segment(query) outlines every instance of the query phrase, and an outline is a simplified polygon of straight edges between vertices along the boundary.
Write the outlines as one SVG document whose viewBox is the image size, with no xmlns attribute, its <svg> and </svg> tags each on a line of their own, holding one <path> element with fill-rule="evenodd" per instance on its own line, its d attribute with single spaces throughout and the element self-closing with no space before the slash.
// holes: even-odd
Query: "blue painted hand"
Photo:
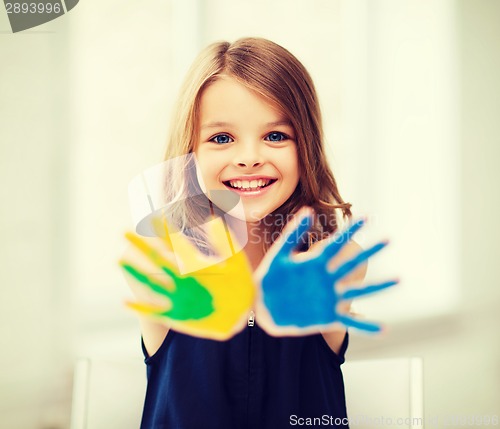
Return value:
<svg viewBox="0 0 500 429">
<path fill-rule="evenodd" d="M 354 223 L 346 230 L 316 245 L 314 251 L 295 256 L 294 252 L 301 238 L 310 229 L 312 222 L 312 211 L 303 210 L 293 223 L 286 228 L 281 237 L 268 252 L 257 272 L 257 280 L 260 285 L 261 299 L 260 311 L 264 317 L 258 318 L 265 329 L 273 335 L 293 334 L 299 335 L 330 326 L 334 323 L 339 322 L 347 327 L 351 327 L 370 332 L 378 332 L 382 327 L 378 324 L 359 320 L 338 311 L 339 304 L 361 296 L 371 294 L 395 285 L 398 281 L 390 281 L 339 291 L 338 284 L 370 257 L 385 247 L 388 242 L 381 242 L 359 253 L 354 257 L 340 264 L 333 269 L 329 269 L 330 262 L 349 241 L 354 234 L 363 226 L 364 221 L 360 220 Z"/>
</svg>

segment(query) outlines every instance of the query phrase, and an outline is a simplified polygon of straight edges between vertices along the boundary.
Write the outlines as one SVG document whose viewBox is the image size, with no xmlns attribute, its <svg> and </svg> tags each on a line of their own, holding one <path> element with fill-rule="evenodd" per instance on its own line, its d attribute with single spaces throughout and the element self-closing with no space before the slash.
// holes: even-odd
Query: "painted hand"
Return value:
<svg viewBox="0 0 500 429">
<path fill-rule="evenodd" d="M 204 255 L 180 233 L 169 234 L 167 226 L 163 224 L 164 236 L 147 240 L 133 233 L 127 233 L 126 237 L 138 251 L 134 260 L 121 260 L 120 264 L 126 272 L 148 289 L 164 298 L 168 304 L 166 306 L 154 305 L 142 302 L 128 302 L 128 306 L 136 311 L 154 318 L 181 332 L 200 337 L 222 340 L 230 337 L 244 326 L 249 311 L 254 301 L 255 289 L 249 264 L 243 251 L 235 252 L 230 248 L 230 256 L 223 260 Z M 218 253 L 227 253 L 229 236 L 219 218 L 207 223 L 209 241 Z M 190 274 L 180 274 L 179 267 L 182 263 L 182 271 Z M 149 264 L 150 269 L 138 268 Z"/>
<path fill-rule="evenodd" d="M 299 335 L 314 332 L 339 322 L 346 326 L 377 333 L 381 328 L 378 324 L 357 320 L 347 315 L 338 312 L 338 305 L 353 298 L 374 293 L 396 284 L 396 280 L 355 288 L 339 292 L 337 287 L 338 283 L 370 257 L 385 247 L 387 243 L 381 242 L 366 250 L 360 252 L 353 258 L 330 270 L 328 266 L 331 260 L 363 225 L 364 221 L 360 220 L 351 225 L 348 229 L 317 245 L 313 251 L 296 255 L 292 254 L 300 239 L 311 227 L 312 213 L 304 211 L 296 220 L 297 225 L 292 224 L 285 229 L 280 240 L 270 249 L 257 272 L 257 278 L 260 284 L 261 295 L 258 319 L 265 330 L 274 335 Z"/>
</svg>

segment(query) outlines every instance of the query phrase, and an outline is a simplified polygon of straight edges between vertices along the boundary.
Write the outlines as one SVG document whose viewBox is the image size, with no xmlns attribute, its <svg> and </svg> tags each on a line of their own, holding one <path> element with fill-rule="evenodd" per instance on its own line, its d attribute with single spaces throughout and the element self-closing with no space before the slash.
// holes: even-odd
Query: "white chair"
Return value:
<svg viewBox="0 0 500 429">
<path fill-rule="evenodd" d="M 347 407 L 350 427 L 356 429 L 372 429 L 378 427 L 405 428 L 417 428 L 422 429 L 424 425 L 423 404 L 423 371 L 422 358 L 399 358 L 372 360 L 348 361 L 342 366 L 345 386 Z"/>
<path fill-rule="evenodd" d="M 71 429 L 139 429 L 147 384 L 146 367 L 142 359 L 106 359 L 102 358 L 90 359 L 78 359 L 76 364 L 74 377 L 71 422 Z"/>
<path fill-rule="evenodd" d="M 423 429 L 422 362 L 420 358 L 399 358 L 379 360 L 348 361 L 342 366 L 343 370 L 350 427 L 354 429 L 372 429 L 376 427 L 413 428 Z M 139 429 L 146 386 L 146 370 L 142 359 L 104 359 L 79 359 L 76 365 L 73 394 L 71 429 Z"/>
</svg>

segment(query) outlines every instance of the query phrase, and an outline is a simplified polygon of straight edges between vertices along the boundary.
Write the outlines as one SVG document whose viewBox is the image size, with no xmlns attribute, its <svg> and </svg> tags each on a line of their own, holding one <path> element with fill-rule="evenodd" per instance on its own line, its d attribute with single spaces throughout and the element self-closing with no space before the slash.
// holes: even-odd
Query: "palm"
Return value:
<svg viewBox="0 0 500 429">
<path fill-rule="evenodd" d="M 317 247 L 313 253 L 299 259 L 292 254 L 298 243 L 300 238 L 311 227 L 311 216 L 304 216 L 294 229 L 289 229 L 283 233 L 283 237 L 267 255 L 258 271 L 264 308 L 264 324 L 273 334 L 286 333 L 305 333 L 314 328 L 323 327 L 337 322 L 366 331 L 375 332 L 380 330 L 380 325 L 373 323 L 360 321 L 338 312 L 338 305 L 356 297 L 374 293 L 397 283 L 392 281 L 339 292 L 337 284 L 371 256 L 385 247 L 386 243 L 379 243 L 368 249 L 359 253 L 353 258 L 341 264 L 333 270 L 329 270 L 328 266 L 331 260 L 363 225 L 363 221 L 358 221 L 345 231 Z"/>
<path fill-rule="evenodd" d="M 132 233 L 125 235 L 139 252 L 140 257 L 133 261 L 121 261 L 122 267 L 143 286 L 166 299 L 169 305 L 165 306 L 152 305 L 141 302 L 128 303 L 130 307 L 142 313 L 153 317 L 182 332 L 202 337 L 216 339 L 226 339 L 243 327 L 248 312 L 254 300 L 255 289 L 250 269 L 244 252 L 231 252 L 228 256 L 224 244 L 227 237 L 224 227 L 215 221 L 209 228 L 209 239 L 220 253 L 226 253 L 227 258 L 222 260 L 204 255 L 184 237 L 180 234 L 170 235 L 165 227 L 163 236 L 157 239 L 161 246 L 152 246 L 144 239 Z M 142 263 L 141 258 L 153 264 L 155 269 L 160 272 L 159 276 L 146 273 L 146 270 L 139 268 Z"/>
</svg>

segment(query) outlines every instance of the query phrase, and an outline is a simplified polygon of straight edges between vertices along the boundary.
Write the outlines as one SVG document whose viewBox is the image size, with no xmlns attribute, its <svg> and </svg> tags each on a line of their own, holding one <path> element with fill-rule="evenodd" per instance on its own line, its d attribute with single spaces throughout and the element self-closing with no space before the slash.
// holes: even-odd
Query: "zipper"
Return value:
<svg viewBox="0 0 500 429">
<path fill-rule="evenodd" d="M 251 386 L 253 379 L 253 371 L 254 371 L 252 362 L 253 334 L 255 332 L 253 328 L 255 323 L 255 315 L 254 311 L 249 311 L 247 322 L 248 328 L 246 331 L 248 335 L 248 368 L 247 391 L 247 419 L 246 417 L 247 424 L 246 428 L 249 429 L 251 428 L 250 419 L 252 412 L 251 401 L 252 403 L 252 390 Z"/>
<path fill-rule="evenodd" d="M 255 323 L 255 315 L 254 311 L 250 311 L 247 324 L 249 327 L 253 327 Z"/>
</svg>

